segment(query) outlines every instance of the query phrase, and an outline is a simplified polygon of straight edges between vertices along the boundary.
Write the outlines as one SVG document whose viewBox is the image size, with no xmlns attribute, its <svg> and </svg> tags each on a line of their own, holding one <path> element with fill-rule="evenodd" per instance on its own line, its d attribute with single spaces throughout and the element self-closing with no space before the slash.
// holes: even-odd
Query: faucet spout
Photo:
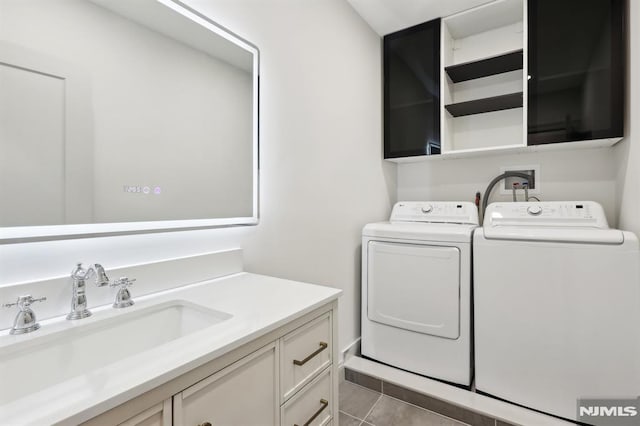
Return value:
<svg viewBox="0 0 640 426">
<path fill-rule="evenodd" d="M 71 310 L 66 319 L 73 320 L 85 318 L 92 315 L 87 307 L 86 286 L 86 281 L 95 276 L 95 284 L 100 287 L 105 286 L 109 283 L 109 279 L 103 267 L 99 264 L 95 264 L 86 269 L 82 265 L 82 263 L 78 263 L 71 273 L 72 289 Z"/>
<path fill-rule="evenodd" d="M 89 270 L 93 270 L 94 271 L 96 276 L 95 278 L 95 282 L 98 287 L 100 287 L 107 286 L 110 282 L 109 278 L 106 273 L 102 265 L 95 263 Z"/>
</svg>

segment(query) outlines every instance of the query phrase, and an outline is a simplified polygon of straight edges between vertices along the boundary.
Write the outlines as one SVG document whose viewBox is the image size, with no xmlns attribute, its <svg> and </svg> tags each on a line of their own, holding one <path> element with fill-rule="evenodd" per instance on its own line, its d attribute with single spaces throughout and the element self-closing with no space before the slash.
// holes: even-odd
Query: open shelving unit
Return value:
<svg viewBox="0 0 640 426">
<path fill-rule="evenodd" d="M 442 19 L 441 30 L 441 99 L 443 107 L 441 113 L 441 142 L 443 154 L 474 152 L 526 146 L 526 121 L 527 87 L 526 80 L 527 72 L 526 5 L 523 0 L 498 0 Z"/>
<path fill-rule="evenodd" d="M 556 2 L 541 0 L 490 0 L 483 4 L 430 22 L 439 21 L 437 42 L 419 44 L 411 44 L 413 57 L 406 61 L 411 74 L 417 82 L 415 91 L 428 93 L 433 102 L 419 111 L 413 98 L 407 96 L 391 105 L 391 111 L 403 120 L 397 120 L 399 132 L 418 147 L 433 148 L 385 158 L 397 162 L 409 162 L 548 150 L 605 147 L 622 140 L 624 109 L 624 0 L 613 0 L 583 5 L 579 0 Z M 418 63 L 439 63 L 425 73 Z M 398 144 L 397 139 L 390 139 L 390 145 Z M 409 134 L 412 125 L 418 130 Z"/>
</svg>

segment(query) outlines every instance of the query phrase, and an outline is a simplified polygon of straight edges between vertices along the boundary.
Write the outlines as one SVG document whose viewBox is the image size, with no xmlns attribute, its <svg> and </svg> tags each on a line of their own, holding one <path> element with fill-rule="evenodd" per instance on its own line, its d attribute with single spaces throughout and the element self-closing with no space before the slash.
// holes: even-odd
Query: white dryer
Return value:
<svg viewBox="0 0 640 426">
<path fill-rule="evenodd" d="M 362 247 L 362 355 L 405 370 L 466 386 L 471 384 L 471 308 L 470 304 L 471 284 L 471 238 L 478 221 L 477 209 L 472 202 L 398 202 L 394 207 L 389 222 L 368 224 L 363 228 Z"/>
<path fill-rule="evenodd" d="M 594 202 L 544 202 L 540 203 L 496 203 L 488 206 L 483 227 L 476 230 L 474 240 L 475 373 L 477 390 L 534 409 L 569 419 L 578 420 L 577 399 L 595 399 L 636 398 L 640 393 L 640 253 L 637 237 L 632 233 L 609 228 L 602 207 Z"/>
</svg>

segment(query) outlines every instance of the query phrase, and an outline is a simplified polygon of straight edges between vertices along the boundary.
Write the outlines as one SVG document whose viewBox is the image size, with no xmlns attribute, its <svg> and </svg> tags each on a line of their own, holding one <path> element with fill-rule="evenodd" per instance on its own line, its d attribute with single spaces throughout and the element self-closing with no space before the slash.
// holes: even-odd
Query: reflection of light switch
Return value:
<svg viewBox="0 0 640 426">
<path fill-rule="evenodd" d="M 130 185 L 124 185 L 123 188 L 124 192 L 129 193 L 139 193 L 141 192 L 141 188 L 140 186 Z"/>
<path fill-rule="evenodd" d="M 157 186 L 151 187 L 152 186 L 129 185 L 123 185 L 123 191 L 127 193 L 134 193 L 143 194 L 147 195 L 152 193 L 156 195 L 160 195 L 162 191 L 161 186 Z"/>
</svg>

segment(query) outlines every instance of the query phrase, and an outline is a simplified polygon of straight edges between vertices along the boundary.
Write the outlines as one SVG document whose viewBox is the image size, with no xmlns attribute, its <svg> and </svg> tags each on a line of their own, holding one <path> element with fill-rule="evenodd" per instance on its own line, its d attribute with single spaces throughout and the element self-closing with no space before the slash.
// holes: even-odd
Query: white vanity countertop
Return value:
<svg viewBox="0 0 640 426">
<path fill-rule="evenodd" d="M 5 331 L 0 337 L 0 363 L 5 354 L 11 351 L 15 343 L 40 339 L 54 333 L 175 300 L 181 300 L 231 314 L 232 318 L 127 358 L 119 359 L 98 369 L 43 389 L 34 389 L 32 394 L 0 406 L 0 425 L 49 424 L 76 425 L 119 405 L 280 327 L 339 297 L 342 291 L 337 289 L 248 273 L 240 273 L 138 298 L 132 290 L 136 305 L 123 309 L 113 309 L 109 306 L 93 309 L 94 316 L 76 321 L 67 321 L 61 318 L 42 321 L 40 330 L 26 335 L 12 336 Z M 13 385 L 0 377 L 0 386 L 9 387 Z M 56 369 L 54 360 L 50 368 Z M 26 377 L 30 371 L 24 371 Z"/>
</svg>

